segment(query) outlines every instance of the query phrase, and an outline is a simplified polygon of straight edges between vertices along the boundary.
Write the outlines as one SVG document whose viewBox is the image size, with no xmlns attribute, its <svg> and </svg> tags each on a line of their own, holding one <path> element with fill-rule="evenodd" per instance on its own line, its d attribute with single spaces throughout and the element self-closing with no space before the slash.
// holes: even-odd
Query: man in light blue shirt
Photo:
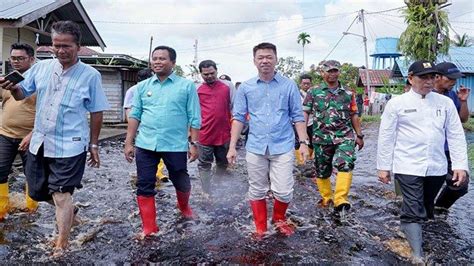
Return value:
<svg viewBox="0 0 474 266">
<path fill-rule="evenodd" d="M 103 111 L 109 108 L 101 83 L 101 77 L 98 71 L 78 60 L 78 53 L 80 49 L 81 33 L 79 25 L 71 21 L 60 21 L 52 24 L 52 47 L 57 59 L 47 60 L 36 63 L 25 75 L 25 80 L 17 86 L 0 79 L 0 86 L 10 90 L 15 99 L 20 100 L 36 92 L 37 99 L 35 123 L 29 149 L 26 170 L 26 175 L 31 198 L 38 201 L 49 201 L 53 199 L 56 210 L 56 218 L 58 233 L 55 249 L 60 254 L 68 245 L 68 239 L 75 211 L 72 201 L 72 195 L 75 188 L 82 188 L 81 182 L 85 167 L 87 151 L 90 150 L 91 156 L 88 160 L 89 165 L 93 167 L 99 167 L 98 139 L 102 123 Z M 90 112 L 90 133 L 86 114 Z"/>
<path fill-rule="evenodd" d="M 292 197 L 294 181 L 292 172 L 294 161 L 294 132 L 291 126 L 294 122 L 301 145 L 300 151 L 304 159 L 307 159 L 309 141 L 306 130 L 299 90 L 295 82 L 275 72 L 275 68 L 277 61 L 277 54 L 275 45 L 268 43 L 261 43 L 253 48 L 254 63 L 258 71 L 258 76 L 242 83 L 237 91 L 234 101 L 233 119 L 229 151 L 227 157 L 230 164 L 234 164 L 236 160 L 236 144 L 246 120 L 246 113 L 250 116 L 249 126 L 250 130 L 246 147 L 247 151 L 246 158 L 250 185 L 248 194 L 252 210 L 258 238 L 262 237 L 267 230 L 267 211 L 265 197 L 269 187 L 272 191 L 275 199 L 272 220 L 279 232 L 285 235 L 291 235 L 295 230 L 287 224 L 285 214 Z"/>
<path fill-rule="evenodd" d="M 199 131 L 201 124 L 199 99 L 194 83 L 176 75 L 173 71 L 176 61 L 176 53 L 174 49 L 166 46 L 157 46 L 152 53 L 152 69 L 155 75 L 139 84 L 134 97 L 134 102 L 129 116 L 127 134 L 125 145 L 125 157 L 130 163 L 136 155 L 137 175 L 137 199 L 143 228 L 142 237 L 155 233 L 159 230 L 156 223 L 155 190 L 155 175 L 158 163 L 162 158 L 168 170 L 170 179 L 175 187 L 179 208 L 183 216 L 189 219 L 194 216 L 188 203 L 191 189 L 191 185 L 187 169 L 187 153 L 189 148 L 189 161 L 194 161 L 198 156 L 197 148 Z M 188 144 L 188 128 L 190 128 L 191 139 Z M 135 148 L 133 143 L 135 138 Z"/>
</svg>

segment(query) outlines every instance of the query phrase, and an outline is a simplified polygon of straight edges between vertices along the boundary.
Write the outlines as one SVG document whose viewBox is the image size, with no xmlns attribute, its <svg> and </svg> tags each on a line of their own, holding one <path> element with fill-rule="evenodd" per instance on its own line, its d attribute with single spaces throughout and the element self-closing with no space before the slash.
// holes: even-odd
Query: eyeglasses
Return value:
<svg viewBox="0 0 474 266">
<path fill-rule="evenodd" d="M 9 61 L 14 62 L 22 62 L 28 59 L 30 57 L 17 56 L 19 57 L 13 56 L 9 58 Z"/>
</svg>

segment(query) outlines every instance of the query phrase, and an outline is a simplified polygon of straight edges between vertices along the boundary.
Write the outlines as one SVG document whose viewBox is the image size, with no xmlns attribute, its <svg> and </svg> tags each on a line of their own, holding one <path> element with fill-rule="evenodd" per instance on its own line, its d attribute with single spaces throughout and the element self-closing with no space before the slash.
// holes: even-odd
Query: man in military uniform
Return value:
<svg viewBox="0 0 474 266">
<path fill-rule="evenodd" d="M 350 89 L 345 87 L 338 81 L 340 65 L 339 61 L 331 60 L 323 61 L 319 64 L 319 70 L 324 82 L 320 85 L 310 90 L 307 94 L 303 104 L 303 108 L 306 120 L 308 120 L 309 115 L 313 113 L 313 129 L 314 161 L 315 165 L 314 178 L 322 198 L 319 202 L 319 206 L 328 207 L 332 202 L 334 205 L 334 209 L 337 213 L 349 210 L 351 206 L 347 198 L 352 180 L 352 173 L 356 159 L 355 146 L 357 144 L 360 150 L 364 144 L 359 118 L 357 114 L 357 105 L 355 100 L 355 96 Z M 330 177 L 333 171 L 333 167 L 338 170 L 334 193 L 332 192 Z"/>
</svg>

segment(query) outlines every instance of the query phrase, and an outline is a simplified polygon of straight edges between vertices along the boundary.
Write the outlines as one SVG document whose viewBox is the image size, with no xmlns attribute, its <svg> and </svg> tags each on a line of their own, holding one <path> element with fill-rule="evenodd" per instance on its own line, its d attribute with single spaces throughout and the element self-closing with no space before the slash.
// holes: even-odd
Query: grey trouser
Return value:
<svg viewBox="0 0 474 266">
<path fill-rule="evenodd" d="M 428 218 L 433 218 L 434 201 L 440 186 L 445 180 L 445 175 L 441 176 L 425 176 L 427 177 L 399 174 L 395 174 L 395 179 L 397 179 L 399 183 L 403 199 L 400 217 L 401 223 L 422 223 Z"/>
<path fill-rule="evenodd" d="M 259 200 L 264 198 L 270 188 L 275 198 L 282 202 L 288 203 L 292 200 L 294 183 L 293 172 L 294 163 L 295 159 L 294 154 L 294 150 L 283 154 L 275 155 L 260 155 L 249 152 L 247 152 L 246 157 L 249 180 L 249 189 L 248 196 L 250 200 Z"/>
</svg>

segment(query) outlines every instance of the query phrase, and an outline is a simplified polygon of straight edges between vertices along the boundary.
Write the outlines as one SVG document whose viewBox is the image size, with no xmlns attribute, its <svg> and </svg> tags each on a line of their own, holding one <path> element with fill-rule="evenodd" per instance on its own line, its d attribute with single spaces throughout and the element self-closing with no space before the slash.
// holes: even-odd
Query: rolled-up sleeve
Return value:
<svg viewBox="0 0 474 266">
<path fill-rule="evenodd" d="M 303 122 L 305 121 L 302 108 L 301 97 L 298 89 L 295 83 L 291 81 L 290 90 L 290 116 L 293 123 L 299 122 Z"/>
<path fill-rule="evenodd" d="M 133 98 L 133 102 L 131 110 L 129 114 L 129 118 L 131 118 L 141 121 L 141 118 L 143 110 L 143 106 L 142 99 L 141 97 L 143 84 L 139 84 L 138 87 L 135 92 Z"/>
<path fill-rule="evenodd" d="M 244 84 L 242 84 L 236 92 L 236 93 L 234 97 L 233 116 L 232 114 L 234 120 L 241 121 L 239 122 L 245 123 L 246 121 L 245 117 L 248 112 L 248 108 L 247 101 L 245 95 L 246 88 Z"/>
<path fill-rule="evenodd" d="M 201 127 L 201 113 L 198 94 L 197 93 L 196 87 L 194 83 L 189 83 L 188 87 L 187 88 L 188 93 L 187 110 L 188 122 L 191 128 L 198 129 L 202 128 Z"/>
<path fill-rule="evenodd" d="M 392 171 L 393 158 L 398 120 L 398 115 L 392 103 L 394 103 L 389 101 L 386 106 L 381 118 L 377 147 L 377 170 Z"/>
</svg>

